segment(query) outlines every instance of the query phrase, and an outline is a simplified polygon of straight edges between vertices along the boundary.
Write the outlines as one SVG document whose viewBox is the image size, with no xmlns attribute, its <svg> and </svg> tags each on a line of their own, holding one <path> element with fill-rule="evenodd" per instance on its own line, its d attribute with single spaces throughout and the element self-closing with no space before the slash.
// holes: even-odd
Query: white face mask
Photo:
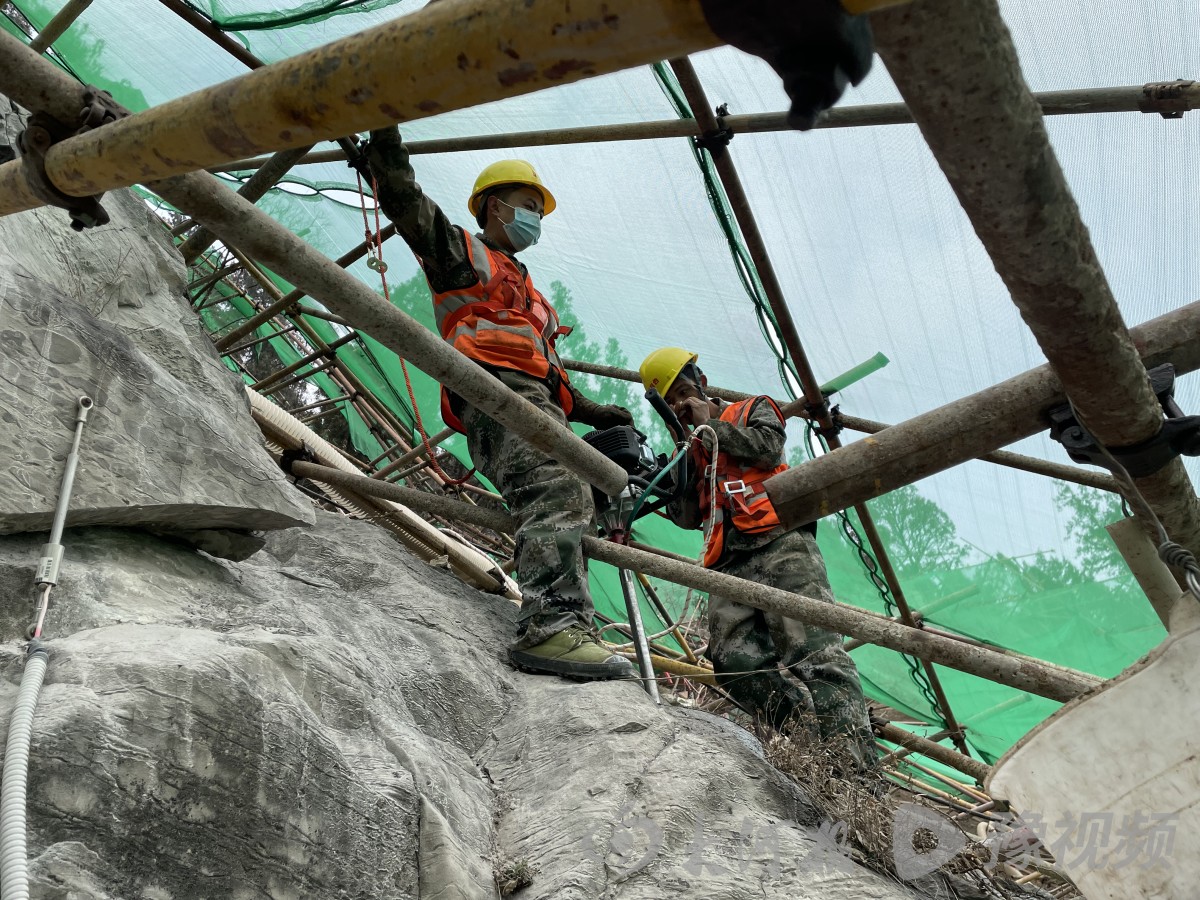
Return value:
<svg viewBox="0 0 1200 900">
<path fill-rule="evenodd" d="M 498 202 L 508 207 L 514 211 L 513 221 L 501 224 L 516 253 L 537 243 L 541 232 L 541 215 L 525 208 L 515 207 L 496 198 Z"/>
</svg>

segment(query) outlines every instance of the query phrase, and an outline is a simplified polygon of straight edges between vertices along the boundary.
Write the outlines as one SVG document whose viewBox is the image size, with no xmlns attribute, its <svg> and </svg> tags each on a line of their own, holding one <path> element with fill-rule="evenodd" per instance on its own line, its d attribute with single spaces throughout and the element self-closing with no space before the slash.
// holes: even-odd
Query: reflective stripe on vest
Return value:
<svg viewBox="0 0 1200 900">
<path fill-rule="evenodd" d="M 711 535 L 705 547 L 703 566 L 712 567 L 720 558 L 724 548 L 724 531 L 727 522 L 742 533 L 757 534 L 769 532 L 779 527 L 781 523 L 762 482 L 788 468 L 784 462 L 769 470 L 742 464 L 727 453 L 719 451 L 716 462 L 716 498 L 709 498 L 709 453 L 700 444 L 694 450 L 700 476 L 699 490 L 701 509 L 706 510 L 711 521 Z M 761 400 L 769 403 L 782 423 L 783 416 L 777 404 L 770 397 L 757 397 L 730 404 L 722 409 L 718 420 L 744 428 L 755 404 Z"/>
<path fill-rule="evenodd" d="M 515 370 L 550 382 L 556 401 L 567 415 L 572 411 L 573 401 L 568 376 L 553 346 L 557 338 L 571 331 L 562 327 L 555 311 L 513 259 L 488 247 L 479 237 L 462 228 L 470 261 L 479 281 L 465 288 L 433 294 L 435 321 L 442 338 L 469 358 L 489 368 Z M 447 391 L 442 389 L 442 416 L 447 425 L 461 432 L 464 425 L 453 412 Z"/>
</svg>

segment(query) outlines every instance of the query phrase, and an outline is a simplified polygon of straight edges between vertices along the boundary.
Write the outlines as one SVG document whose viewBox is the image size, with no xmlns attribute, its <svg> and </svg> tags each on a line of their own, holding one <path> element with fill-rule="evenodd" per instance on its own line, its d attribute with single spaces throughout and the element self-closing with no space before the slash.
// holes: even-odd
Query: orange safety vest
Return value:
<svg viewBox="0 0 1200 900">
<path fill-rule="evenodd" d="M 762 484 L 766 479 L 787 469 L 785 462 L 769 470 L 744 465 L 719 448 L 716 463 L 716 499 L 709 497 L 710 476 L 707 470 L 710 454 L 701 442 L 695 442 L 692 451 L 699 475 L 699 492 L 701 508 L 712 518 L 711 535 L 705 547 L 703 566 L 712 567 L 719 560 L 724 548 L 724 530 L 727 521 L 739 531 L 750 534 L 765 533 L 777 528 L 782 524 Z M 729 404 L 721 412 L 718 420 L 739 426 L 746 426 L 752 408 L 757 401 L 766 400 L 783 422 L 784 418 L 777 404 L 770 397 L 757 397 Z"/>
<path fill-rule="evenodd" d="M 436 324 L 443 339 L 469 358 L 486 367 L 519 371 L 549 382 L 564 413 L 569 415 L 574 404 L 568 378 L 555 349 L 555 341 L 572 330 L 562 326 L 555 310 L 533 285 L 527 273 L 523 275 L 512 258 L 485 245 L 480 238 L 462 228 L 471 262 L 479 280 L 468 288 L 433 294 Z M 461 433 L 465 433 L 465 427 L 451 408 L 449 391 L 444 386 L 441 395 L 441 412 L 444 423 Z"/>
</svg>

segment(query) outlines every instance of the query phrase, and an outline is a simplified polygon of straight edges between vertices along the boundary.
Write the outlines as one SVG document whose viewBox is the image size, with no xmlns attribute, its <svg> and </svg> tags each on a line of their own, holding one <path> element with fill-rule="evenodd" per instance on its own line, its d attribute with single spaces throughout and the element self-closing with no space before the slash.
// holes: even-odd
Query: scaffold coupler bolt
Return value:
<svg viewBox="0 0 1200 900">
<path fill-rule="evenodd" d="M 67 210 L 71 218 L 71 227 L 77 231 L 109 223 L 110 218 L 100 201 L 103 194 L 83 197 L 72 196 L 61 191 L 52 182 L 46 172 L 45 161 L 46 153 L 58 142 L 128 116 L 127 111 L 120 107 L 106 91 L 90 86 L 85 89 L 82 107 L 76 124 L 68 125 L 44 112 L 37 112 L 30 116 L 24 129 L 17 138 L 17 145 L 31 190 L 44 203 Z"/>
</svg>

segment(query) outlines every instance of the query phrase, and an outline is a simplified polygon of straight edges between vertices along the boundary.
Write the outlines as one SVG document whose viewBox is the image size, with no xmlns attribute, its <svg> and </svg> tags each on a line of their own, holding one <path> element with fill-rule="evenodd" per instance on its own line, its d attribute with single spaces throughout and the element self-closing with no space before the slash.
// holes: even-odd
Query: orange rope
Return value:
<svg viewBox="0 0 1200 900">
<path fill-rule="evenodd" d="M 372 176 L 375 224 L 374 233 L 371 228 L 367 213 L 365 193 L 362 177 L 356 171 L 365 231 L 366 243 L 372 252 L 377 265 L 370 267 L 376 269 L 380 274 L 385 300 L 391 302 L 386 276 L 387 267 L 382 258 L 382 244 L 377 182 Z M 467 482 L 475 474 L 475 468 L 470 469 L 460 478 L 453 478 L 443 471 L 436 459 L 433 447 L 425 430 L 406 361 L 401 357 L 400 362 L 409 399 L 413 409 L 415 424 L 432 469 L 448 486 L 457 487 Z"/>
</svg>

